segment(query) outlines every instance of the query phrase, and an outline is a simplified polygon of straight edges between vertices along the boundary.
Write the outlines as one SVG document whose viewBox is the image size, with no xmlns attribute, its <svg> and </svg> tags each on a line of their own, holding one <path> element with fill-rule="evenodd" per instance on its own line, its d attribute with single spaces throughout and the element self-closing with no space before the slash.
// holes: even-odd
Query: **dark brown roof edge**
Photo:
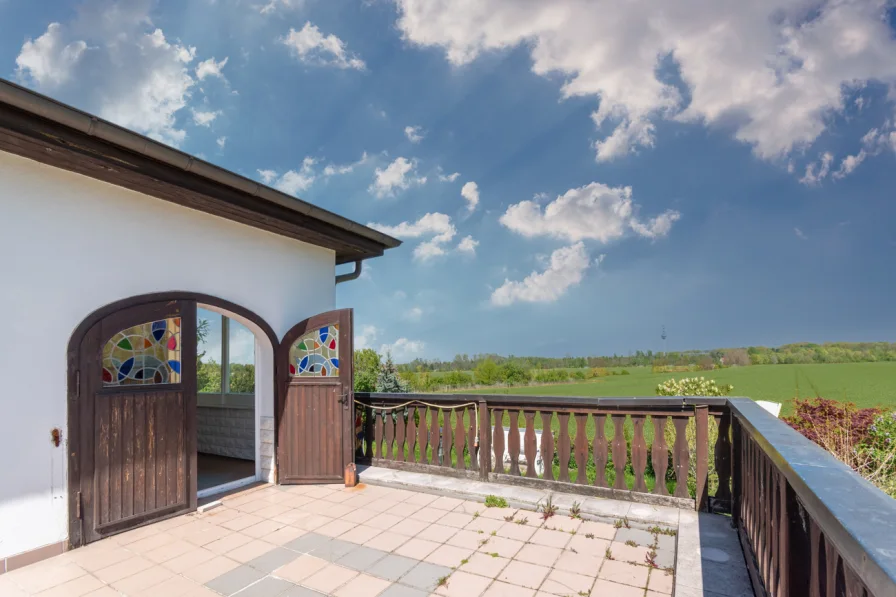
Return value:
<svg viewBox="0 0 896 597">
<path fill-rule="evenodd" d="M 381 244 L 387 248 L 399 247 L 401 241 L 349 219 L 202 160 L 171 147 L 4 79 L 0 78 L 0 102 L 102 140 L 114 145 L 145 156 L 286 208 Z"/>
</svg>

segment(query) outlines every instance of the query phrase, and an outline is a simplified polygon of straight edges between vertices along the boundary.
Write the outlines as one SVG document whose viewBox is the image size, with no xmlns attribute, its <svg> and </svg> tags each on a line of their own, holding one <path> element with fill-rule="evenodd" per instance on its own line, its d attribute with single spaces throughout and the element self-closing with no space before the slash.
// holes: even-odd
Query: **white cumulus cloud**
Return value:
<svg viewBox="0 0 896 597">
<path fill-rule="evenodd" d="M 201 81 L 208 77 L 216 77 L 226 81 L 226 78 L 223 74 L 222 69 L 227 63 L 229 58 L 227 57 L 220 61 L 216 61 L 213 57 L 198 63 L 196 70 L 196 78 Z"/>
<path fill-rule="evenodd" d="M 461 195 L 467 202 L 468 211 L 473 212 L 476 208 L 480 199 L 479 191 L 477 183 L 471 181 L 464 184 L 461 190 Z"/>
<path fill-rule="evenodd" d="M 405 314 L 405 318 L 411 321 L 420 321 L 423 315 L 423 309 L 417 306 L 413 306 Z"/>
<path fill-rule="evenodd" d="M 394 197 L 397 191 L 408 190 L 412 185 L 424 185 L 428 179 L 424 176 L 418 176 L 416 169 L 417 165 L 416 160 L 409 160 L 403 157 L 398 157 L 384 169 L 379 168 L 375 169 L 375 177 L 373 182 L 367 190 L 378 198 Z"/>
<path fill-rule="evenodd" d="M 440 168 L 440 172 L 438 175 L 438 180 L 441 182 L 454 182 L 459 178 L 460 174 L 459 172 L 455 172 L 451 174 L 447 175 L 442 174 Z"/>
<path fill-rule="evenodd" d="M 816 185 L 826 178 L 833 162 L 833 156 L 830 152 L 826 152 L 821 155 L 819 163 L 813 162 L 807 165 L 805 171 L 804 175 L 800 180 L 801 183 L 807 185 Z"/>
<path fill-rule="evenodd" d="M 422 141 L 425 136 L 423 132 L 422 127 L 418 126 L 407 126 L 404 130 L 405 134 L 409 141 L 413 143 L 418 143 Z"/>
<path fill-rule="evenodd" d="M 583 242 L 579 242 L 570 246 L 559 248 L 552 253 L 547 267 L 542 271 L 534 271 L 521 281 L 507 280 L 491 294 L 491 303 L 496 306 L 507 306 L 517 302 L 548 303 L 556 301 L 570 289 L 580 283 L 591 263 Z"/>
<path fill-rule="evenodd" d="M 394 360 L 399 362 L 412 360 L 420 355 L 425 347 L 425 343 L 421 341 L 411 340 L 405 337 L 401 337 L 391 344 L 382 344 L 379 351 L 382 355 L 390 354 Z"/>
<path fill-rule="evenodd" d="M 563 76 L 562 97 L 589 96 L 599 102 L 593 118 L 601 136 L 595 145 L 597 160 L 610 160 L 655 143 L 655 123 L 663 119 L 722 126 L 762 158 L 773 159 L 812 144 L 832 121 L 830 115 L 844 112 L 850 91 L 873 81 L 896 85 L 896 39 L 888 23 L 889 3 L 881 0 L 827 1 L 808 3 L 803 0 L 733 0 L 668 2 L 663 0 L 622 3 L 605 0 L 553 0 L 547 3 L 512 0 L 394 0 L 399 10 L 397 26 L 409 43 L 441 48 L 454 66 L 469 63 L 485 52 L 523 47 L 531 54 L 533 72 L 542 76 Z"/>
<path fill-rule="evenodd" d="M 209 111 L 193 109 L 192 114 L 194 123 L 199 126 L 209 127 L 216 118 L 222 114 L 221 110 L 213 111 Z"/>
<path fill-rule="evenodd" d="M 457 246 L 457 250 L 462 253 L 465 253 L 470 255 L 474 255 L 476 251 L 476 247 L 479 245 L 479 241 L 475 240 L 473 237 L 468 235 L 459 242 Z"/>
<path fill-rule="evenodd" d="M 420 261 L 427 261 L 433 258 L 447 253 L 446 247 L 453 239 L 457 232 L 448 215 L 440 213 L 427 213 L 415 222 L 405 222 L 392 226 L 369 222 L 368 226 L 389 235 L 402 239 L 429 238 L 415 247 L 413 253 L 414 259 Z"/>
<path fill-rule="evenodd" d="M 631 232 L 646 238 L 654 239 L 666 236 L 674 223 L 681 215 L 672 209 L 645 221 L 638 218 L 638 207 L 633 201 L 631 187 L 610 187 L 601 183 L 593 182 L 585 186 L 571 189 L 542 208 L 536 201 L 530 200 L 510 205 L 499 221 L 508 228 L 526 237 L 549 236 L 574 241 L 589 239 L 607 243 L 618 239 Z"/>
<path fill-rule="evenodd" d="M 273 187 L 282 192 L 296 196 L 301 192 L 308 189 L 315 181 L 316 175 L 314 171 L 315 159 L 311 157 L 306 157 L 303 161 L 301 168 L 297 170 L 290 170 L 281 175 L 276 171 L 268 169 L 258 170 L 258 174 L 264 183 Z"/>
<path fill-rule="evenodd" d="M 224 149 L 226 144 L 227 138 L 226 136 L 221 136 L 216 139 L 216 143 L 219 149 L 223 150 Z"/>
<path fill-rule="evenodd" d="M 373 343 L 376 341 L 379 331 L 374 325 L 364 325 L 356 330 L 353 343 L 354 349 L 359 350 L 367 348 L 373 348 Z"/>
<path fill-rule="evenodd" d="M 334 34 L 324 35 L 319 28 L 308 21 L 301 30 L 290 29 L 288 34 L 279 40 L 288 47 L 293 55 L 303 63 L 321 66 L 328 66 L 343 69 L 351 69 L 362 70 L 366 67 L 364 61 L 347 50 L 345 42 Z"/>
</svg>

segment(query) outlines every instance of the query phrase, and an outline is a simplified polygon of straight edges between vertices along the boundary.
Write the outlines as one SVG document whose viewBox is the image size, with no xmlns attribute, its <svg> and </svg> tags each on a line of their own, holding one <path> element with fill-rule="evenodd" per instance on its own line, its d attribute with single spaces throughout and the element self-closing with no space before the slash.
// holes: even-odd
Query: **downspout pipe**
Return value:
<svg viewBox="0 0 896 597">
<path fill-rule="evenodd" d="M 357 259 L 354 263 L 355 267 L 354 271 L 348 273 L 336 275 L 335 280 L 335 284 L 339 284 L 345 282 L 351 281 L 359 278 L 362 272 L 362 261 Z"/>
</svg>

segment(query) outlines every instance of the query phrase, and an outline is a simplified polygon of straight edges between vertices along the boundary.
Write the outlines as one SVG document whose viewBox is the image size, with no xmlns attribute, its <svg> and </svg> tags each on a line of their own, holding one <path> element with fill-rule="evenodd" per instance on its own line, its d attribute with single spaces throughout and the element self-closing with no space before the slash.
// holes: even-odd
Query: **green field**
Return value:
<svg viewBox="0 0 896 597">
<path fill-rule="evenodd" d="M 715 380 L 720 384 L 734 385 L 732 395 L 784 403 L 783 415 L 792 412 L 792 398 L 821 396 L 839 401 L 850 401 L 861 407 L 881 406 L 892 409 L 896 408 L 896 362 L 872 363 L 818 364 L 798 365 L 762 365 L 721 369 L 712 371 L 680 373 L 654 373 L 647 367 L 628 368 L 630 374 L 597 378 L 583 382 L 519 387 L 478 388 L 475 393 L 499 393 L 531 395 L 599 396 L 653 396 L 657 385 L 667 379 L 700 376 Z M 466 394 L 472 390 L 459 390 Z"/>
</svg>

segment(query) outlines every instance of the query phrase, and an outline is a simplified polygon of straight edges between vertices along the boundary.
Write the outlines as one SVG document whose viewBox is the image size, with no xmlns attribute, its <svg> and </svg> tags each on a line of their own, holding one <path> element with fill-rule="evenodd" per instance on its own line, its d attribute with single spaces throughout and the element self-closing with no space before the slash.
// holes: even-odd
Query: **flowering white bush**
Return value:
<svg viewBox="0 0 896 597">
<path fill-rule="evenodd" d="M 733 385 L 717 385 L 716 381 L 702 377 L 696 378 L 670 379 L 658 385 L 656 389 L 656 394 L 660 396 L 721 396 L 728 395 L 733 389 Z"/>
</svg>

